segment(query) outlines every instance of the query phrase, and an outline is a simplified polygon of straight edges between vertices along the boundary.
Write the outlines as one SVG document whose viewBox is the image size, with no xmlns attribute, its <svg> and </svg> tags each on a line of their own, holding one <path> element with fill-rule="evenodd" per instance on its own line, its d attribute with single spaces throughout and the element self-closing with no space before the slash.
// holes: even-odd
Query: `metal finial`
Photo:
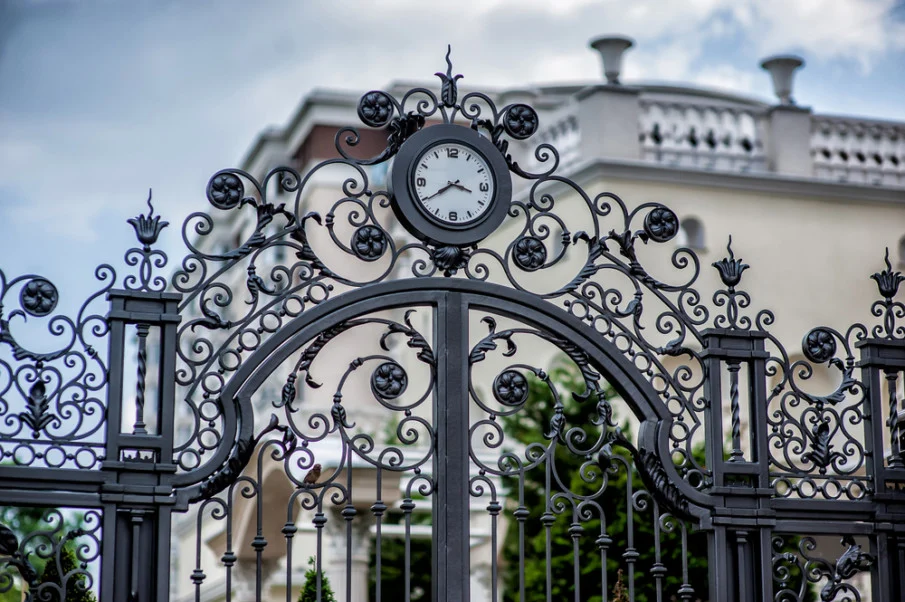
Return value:
<svg viewBox="0 0 905 602">
<path fill-rule="evenodd" d="M 905 279 L 901 272 L 893 271 L 889 256 L 889 248 L 886 247 L 884 262 L 885 260 L 886 269 L 871 276 L 877 283 L 880 294 L 890 303 L 893 297 L 897 295 L 899 286 Z"/>
<path fill-rule="evenodd" d="M 137 238 L 142 245 L 145 252 L 150 251 L 150 246 L 156 243 L 158 237 L 163 228 L 169 225 L 167 221 L 161 221 L 161 216 L 154 216 L 154 209 L 152 203 L 152 190 L 149 188 L 149 195 L 146 202 L 149 209 L 149 214 L 145 215 L 141 214 L 126 221 L 133 226 Z"/>
<path fill-rule="evenodd" d="M 447 65 L 447 76 L 451 78 L 452 76 L 452 65 L 450 57 L 451 55 L 451 44 L 448 44 L 447 52 L 445 58 Z"/>
<path fill-rule="evenodd" d="M 751 266 L 743 263 L 742 259 L 735 259 L 734 253 L 731 248 L 732 238 L 730 235 L 727 247 L 729 257 L 713 263 L 712 265 L 718 270 L 722 282 L 729 288 L 730 292 L 734 291 L 734 287 L 739 283 L 744 270 Z"/>
<path fill-rule="evenodd" d="M 445 74 L 440 72 L 434 73 L 440 78 L 442 83 L 441 94 L 441 100 L 444 106 L 451 108 L 455 106 L 457 95 L 457 86 L 456 81 L 463 77 L 461 74 L 453 75 L 452 70 L 452 65 L 450 57 L 451 53 L 451 44 L 449 44 L 446 55 L 447 71 Z"/>
</svg>

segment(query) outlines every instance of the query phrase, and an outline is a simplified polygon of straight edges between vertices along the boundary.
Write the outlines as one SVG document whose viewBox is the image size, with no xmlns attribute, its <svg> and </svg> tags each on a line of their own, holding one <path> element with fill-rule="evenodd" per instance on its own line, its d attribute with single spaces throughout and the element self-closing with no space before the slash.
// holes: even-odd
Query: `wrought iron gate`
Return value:
<svg viewBox="0 0 905 602">
<path fill-rule="evenodd" d="M 100 289 L 71 317 L 54 314 L 59 291 L 41 275 L 0 276 L 0 447 L 4 522 L 0 529 L 0 592 L 29 600 L 98 599 L 106 602 L 166 600 L 296 600 L 304 587 L 317 599 L 337 599 L 534 600 L 905 600 L 905 412 L 899 400 L 905 366 L 905 305 L 894 300 L 903 277 L 889 266 L 873 275 L 880 297 L 870 310 L 878 325 L 812 329 L 802 341 L 805 360 L 794 361 L 770 331 L 773 313 L 753 310 L 750 296 L 739 288 L 746 265 L 732 253 L 714 264 L 723 286 L 708 305 L 696 286 L 701 267 L 693 250 L 665 246 L 678 232 L 677 215 L 657 202 L 631 208 L 611 192 L 592 195 L 556 172 L 560 156 L 545 143 L 533 152 L 543 171 L 528 174 L 512 156 L 510 145 L 535 134 L 538 115 L 526 104 L 498 108 L 480 92 L 460 98 L 450 64 L 439 94 L 416 88 L 398 100 L 379 90 L 363 95 L 357 112 L 366 126 L 388 129 L 387 150 L 371 160 L 352 156 L 359 134 L 348 127 L 335 136 L 339 155 L 304 174 L 278 167 L 259 182 L 239 169 L 215 173 L 206 192 L 216 214 L 192 213 L 181 230 L 188 253 L 173 270 L 155 244 L 166 223 L 152 210 L 131 220 L 140 245 L 124 255 L 133 273 L 120 281 L 111 265 L 97 267 Z M 486 191 L 493 208 L 463 225 L 449 208 L 440 221 L 417 207 L 419 180 L 398 175 L 442 134 L 444 147 L 478 154 L 476 173 L 504 165 Z M 46 320 L 56 345 L 36 352 L 18 334 L 25 321 Z M 372 190 L 365 166 L 394 159 L 395 191 Z M 826 396 L 809 393 L 807 381 L 818 368 L 836 374 L 837 386 Z M 338 201 L 323 204 L 322 176 L 331 171 L 342 185 Z M 453 188 L 473 192 L 450 175 L 448 184 L 421 201 Z"/>
</svg>

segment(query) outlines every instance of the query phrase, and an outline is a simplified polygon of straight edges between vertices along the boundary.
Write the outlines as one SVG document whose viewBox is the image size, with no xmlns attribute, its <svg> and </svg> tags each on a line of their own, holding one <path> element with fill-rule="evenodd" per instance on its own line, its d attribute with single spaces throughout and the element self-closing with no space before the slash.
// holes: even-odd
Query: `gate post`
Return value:
<svg viewBox="0 0 905 602">
<path fill-rule="evenodd" d="M 175 396 L 175 373 L 177 326 L 180 320 L 178 304 L 183 296 L 173 293 L 127 290 L 111 290 L 108 295 L 111 306 L 107 319 L 110 330 L 108 408 L 106 439 L 106 459 L 100 468 L 115 475 L 101 487 L 100 496 L 104 506 L 104 528 L 102 562 L 102 602 L 165 602 L 169 596 L 171 506 L 175 503 L 171 479 L 177 468 L 173 460 L 173 431 Z M 129 326 L 134 326 L 137 339 L 137 370 L 134 404 L 123 404 L 130 394 L 124 391 L 125 344 Z M 124 425 L 124 408 L 127 416 L 134 411 L 131 427 Z"/>
<path fill-rule="evenodd" d="M 898 381 L 905 369 L 905 340 L 888 338 L 872 338 L 858 341 L 862 379 L 866 386 L 865 396 L 869 407 L 863 410 L 868 417 L 865 435 L 865 448 L 868 453 L 868 468 L 874 495 L 877 528 L 876 541 L 871 542 L 877 564 L 872 583 L 872 597 L 877 600 L 901 600 L 905 594 L 905 505 L 898 494 L 905 485 L 905 400 L 897 399 Z M 887 436 L 890 443 L 888 451 L 884 443 Z"/>
<path fill-rule="evenodd" d="M 707 431 L 706 442 L 706 463 L 713 475 L 712 495 L 721 501 L 713 508 L 708 543 L 710 558 L 710 591 L 717 599 L 750 602 L 772 599 L 771 556 L 771 534 L 775 521 L 775 513 L 770 507 L 771 490 L 769 483 L 767 437 L 765 363 L 770 354 L 765 350 L 766 332 L 731 328 L 712 328 L 702 332 L 704 348 L 701 354 L 705 369 L 704 395 L 708 403 L 704 413 Z M 724 413 L 723 402 L 728 391 L 729 436 L 730 450 L 724 450 Z M 746 379 L 747 416 L 743 416 L 740 375 L 744 366 Z M 747 444 L 742 441 L 742 420 L 747 419 L 751 436 Z M 722 381 L 724 368 L 729 382 L 725 389 Z"/>
</svg>

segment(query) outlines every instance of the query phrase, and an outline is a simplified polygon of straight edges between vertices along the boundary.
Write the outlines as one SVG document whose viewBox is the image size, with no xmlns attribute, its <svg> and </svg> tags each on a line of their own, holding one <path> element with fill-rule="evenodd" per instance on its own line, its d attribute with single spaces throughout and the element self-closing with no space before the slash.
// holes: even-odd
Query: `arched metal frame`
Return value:
<svg viewBox="0 0 905 602">
<path fill-rule="evenodd" d="M 352 502 L 352 455 L 376 469 L 377 493 L 369 509 L 379 530 L 388 507 L 381 493 L 381 474 L 412 471 L 401 506 L 408 538 L 416 490 L 433 506 L 433 598 L 464 601 L 469 595 L 469 500 L 490 491 L 495 547 L 500 512 L 523 525 L 530 515 L 520 498 L 515 509 L 504 509 L 492 478 L 523 478 L 529 466 L 552 465 L 557 445 L 585 458 L 582 479 L 605 483 L 622 446 L 640 476 L 658 524 L 694 528 L 708 533 L 710 599 L 802 601 L 811 583 L 822 583 L 821 599 L 862 598 L 853 576 L 869 571 L 872 600 L 895 600 L 905 596 L 905 406 L 897 394 L 905 363 L 905 305 L 894 300 L 903 277 L 890 266 L 874 275 L 881 298 L 869 310 L 881 323 L 871 327 L 856 324 L 843 333 L 823 326 L 810 331 L 801 343 L 806 360 L 794 362 L 769 330 L 773 313 L 745 314 L 752 299 L 738 287 L 747 266 L 732 253 L 714 265 L 725 288 L 713 293 L 714 318 L 695 286 L 701 264 L 691 249 L 674 250 L 667 266 L 679 274 L 678 285 L 658 279 L 639 258 L 640 245 L 667 243 L 679 230 L 677 215 L 657 202 L 630 209 L 613 193 L 591 195 L 558 173 L 557 149 L 542 143 L 533 153 L 545 170 L 527 174 L 510 154 L 510 143 L 521 144 L 538 130 L 538 113 L 523 103 L 497 109 L 491 98 L 476 92 L 460 98 L 448 55 L 440 96 L 420 87 L 397 99 L 380 90 L 364 94 L 357 110 L 365 126 L 388 129 L 387 150 L 368 160 L 351 155 L 360 135 L 346 127 L 335 136 L 341 159 L 327 160 L 303 175 L 288 167 L 274 169 L 260 182 L 241 170 L 224 170 L 211 178 L 206 196 L 221 212 L 253 212 L 255 227 L 243 244 L 224 251 L 206 243 L 223 221 L 204 213 L 191 214 L 182 228 L 188 252 L 171 278 L 159 275 L 168 258 L 153 246 L 166 224 L 153 210 L 130 220 L 141 246 L 126 252 L 125 263 L 138 271 L 120 282 L 109 264 L 95 271 L 103 287 L 83 304 L 75 319 L 54 314 L 59 291 L 42 276 L 0 277 L 0 302 L 18 307 L 0 318 L 0 452 L 0 504 L 89 508 L 83 527 L 65 531 L 59 512 L 42 531 L 23 537 L 0 525 L 0 590 L 8 590 L 16 579 L 30 585 L 29 599 L 42 600 L 36 556 L 63 568 L 61 549 L 76 540 L 78 564 L 66 575 L 73 587 L 99 587 L 102 602 L 169 600 L 171 514 L 196 510 L 199 543 L 204 517 L 228 522 L 223 563 L 229 583 L 239 557 L 231 542 L 234 500 L 256 504 L 258 527 L 249 552 L 259 600 L 268 544 L 262 528 L 263 459 L 283 464 L 293 492 L 283 533 L 291 563 L 294 503 L 313 512 L 319 551 L 331 504 L 350 537 L 359 511 Z M 404 239 L 388 221 L 395 202 L 388 192 L 371 190 L 364 167 L 389 160 L 431 120 L 470 127 L 487 138 L 523 186 L 508 205 L 510 239 L 502 252 L 482 243 L 457 245 Z M 571 392 L 580 401 L 597 400 L 586 425 L 566 425 L 559 400 L 543 432 L 547 446 L 529 446 L 523 457 L 502 452 L 496 467 L 481 463 L 475 442 L 476 425 L 489 430 L 482 447 L 496 450 L 505 436 L 499 421 L 525 405 L 526 372 L 547 380 L 543 369 L 523 363 L 500 370 L 491 389 L 498 406 L 486 405 L 472 379 L 472 368 L 492 353 L 511 356 L 524 335 L 557 347 L 580 371 L 585 390 Z M 319 387 L 313 367 L 321 351 L 344 332 L 365 326 L 384 329 L 378 353 L 354 358 L 338 382 L 329 411 L 299 420 L 301 389 Z M 369 381 L 374 403 L 403 416 L 396 434 L 401 444 L 378 451 L 372 434 L 355 432 L 343 396 L 346 382 L 365 364 L 376 364 Z M 546 529 L 571 504 L 577 599 L 581 524 L 593 500 L 547 478 Z M 327 169 L 345 170 L 342 196 L 324 216 L 303 206 L 311 176 Z M 410 376 L 387 342 L 399 336 L 428 375 L 426 391 L 410 405 L 394 405 L 406 391 Z M 16 320 L 49 318 L 49 332 L 63 342 L 50 352 L 31 351 L 16 335 Z M 265 427 L 251 398 L 295 358 Z M 602 383 L 610 384 L 641 424 L 634 442 L 616 426 Z M 310 447 L 330 437 L 342 437 L 342 461 L 324 474 Z M 833 393 L 815 396 L 804 387 L 816 364 L 840 375 Z M 814 536 L 839 536 L 844 548 L 835 561 L 817 557 Z M 133 331 L 137 356 L 136 391 L 126 392 L 126 357 Z M 583 231 L 571 232 L 574 220 L 555 206 L 567 198 L 583 212 Z M 427 337 L 409 320 L 412 308 L 429 312 L 432 331 Z M 473 345 L 468 319 L 480 313 L 490 331 Z M 199 555 L 191 580 L 199 593 L 207 577 Z M 685 601 L 696 596 L 686 574 L 676 594 Z M 530 277 L 559 270 L 572 276 L 542 281 Z M 427 449 L 409 464 L 403 446 Z M 497 330 L 496 315 L 522 326 Z M 663 564 L 651 573 L 662 596 Z M 274 254 L 295 256 L 295 263 L 273 262 Z M 608 543 L 605 530 L 597 540 L 604 559 Z M 703 461 L 692 452 L 697 441 L 706 447 Z M 622 554 L 632 573 L 637 552 Z M 349 261 L 371 270 L 343 272 Z M 472 423 L 470 406 L 488 415 Z M 429 421 L 419 414 L 430 399 Z"/>
</svg>

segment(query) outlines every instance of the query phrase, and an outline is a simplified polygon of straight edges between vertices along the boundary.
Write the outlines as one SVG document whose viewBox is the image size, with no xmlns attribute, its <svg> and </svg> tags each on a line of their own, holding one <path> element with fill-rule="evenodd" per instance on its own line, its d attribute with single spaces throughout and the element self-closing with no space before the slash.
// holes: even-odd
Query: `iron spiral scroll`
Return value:
<svg viewBox="0 0 905 602">
<path fill-rule="evenodd" d="M 680 226 L 676 213 L 657 201 L 631 206 L 610 191 L 591 193 L 559 171 L 560 156 L 553 144 L 530 145 L 541 124 L 537 110 L 521 102 L 498 107 L 489 94 L 461 91 L 448 52 L 439 92 L 416 87 L 399 98 L 379 89 L 363 94 L 356 110 L 365 127 L 386 131 L 386 146 L 374 157 L 356 156 L 362 133 L 354 127 L 340 128 L 333 141 L 338 155 L 301 172 L 293 167 L 275 167 L 261 178 L 237 168 L 213 174 L 205 192 L 215 211 L 191 213 L 180 228 L 187 251 L 172 272 L 156 241 L 168 225 L 153 209 L 130 220 L 139 245 L 125 253 L 126 276 L 105 263 L 96 269 L 99 288 L 72 317 L 56 313 L 61 293 L 39 273 L 0 279 L 0 475 L 14 485 L 0 496 L 4 503 L 46 505 L 46 489 L 32 474 L 55 475 L 61 506 L 89 508 L 89 526 L 62 532 L 62 520 L 29 540 L 0 525 L 0 593 L 21 581 L 37 585 L 36 554 L 49 558 L 74 540 L 86 541 L 73 574 L 91 577 L 90 563 L 105 563 L 101 590 L 106 602 L 123 587 L 161 595 L 135 569 L 124 586 L 111 580 L 116 560 L 101 558 L 98 523 L 107 520 L 104 535 L 160 553 L 150 531 L 169 537 L 171 512 L 190 512 L 198 543 L 212 524 L 224 524 L 223 535 L 211 536 L 228 583 L 250 565 L 258 588 L 272 573 L 271 550 L 285 544 L 287 584 L 293 579 L 292 556 L 301 510 L 310 514 L 318 545 L 316 574 L 322 573 L 323 534 L 338 528 L 350 542 L 365 518 L 380 538 L 393 512 L 408 545 L 423 505 L 448 501 L 450 480 L 438 470 L 448 438 L 447 404 L 461 403 L 462 461 L 471 467 L 458 492 L 469 503 L 485 498 L 495 546 L 506 517 L 518 530 L 536 520 L 548 531 L 565 522 L 579 583 L 579 544 L 591 537 L 602 560 L 601 590 L 608 593 L 607 553 L 615 546 L 603 506 L 616 480 L 630 474 L 619 501 L 630 517 L 648 517 L 656 552 L 648 572 L 657 593 L 691 601 L 703 591 L 738 586 L 730 572 L 760 579 L 759 593 L 778 601 L 807 599 L 809 584 L 820 583 L 828 599 L 862 599 L 855 575 L 871 573 L 874 595 L 905 590 L 881 574 L 897 564 L 877 549 L 905 549 L 905 536 L 893 526 L 905 520 L 905 406 L 900 394 L 905 357 L 905 306 L 896 299 L 903 276 L 889 264 L 873 275 L 880 297 L 868 310 L 878 324 L 815 328 L 803 336 L 801 360 L 771 333 L 774 313 L 756 307 L 741 283 L 748 268 L 728 241 L 725 258 L 712 263 L 722 287 L 708 297 L 698 289 L 702 265 L 694 250 L 672 246 Z M 494 145 L 517 183 L 503 226 L 478 244 L 442 245 L 413 239 L 394 218 L 391 193 L 373 185 L 371 167 L 392 160 L 410 137 L 438 122 L 476 130 Z M 737 565 L 715 568 L 707 585 L 692 584 L 687 560 L 673 576 L 660 544 L 672 537 L 685 550 L 697 529 Z M 534 443 L 515 442 L 505 425 L 533 402 L 528 390 L 541 385 L 553 400 Z M 271 537 L 263 499 L 276 474 L 289 499 Z M 520 489 L 536 472 L 545 475 L 546 506 L 534 517 Z M 56 345 L 42 351 L 31 349 L 19 329 L 44 321 Z M 543 363 L 553 356 L 570 366 L 580 390 L 566 390 Z M 618 556 L 633 593 L 641 547 L 631 542 Z M 837 380 L 829 394 L 814 394 L 808 385 L 816 370 L 826 370 Z M 189 577 L 198 595 L 212 580 L 197 552 Z M 818 555 L 818 540 L 842 536 L 843 550 L 834 562 Z M 377 475 L 368 505 L 360 502 L 361 470 Z M 577 474 L 561 472 L 562 453 L 581 459 Z M 467 566 L 467 559 L 434 571 L 449 576 Z M 153 566 L 160 583 L 167 583 L 169 567 Z M 136 355 L 136 366 L 126 379 L 125 356 Z M 323 181 L 339 181 L 325 203 Z M 378 419 L 391 426 L 383 436 L 373 432 Z M 584 410 L 580 418 L 567 418 L 570 403 Z M 496 555 L 490 581 L 500 582 Z M 463 385 L 453 400 L 452 378 Z M 550 355 L 524 358 L 542 347 Z M 449 357 L 451 340 L 462 357 Z M 526 158 L 542 167 L 529 173 Z"/>
</svg>

